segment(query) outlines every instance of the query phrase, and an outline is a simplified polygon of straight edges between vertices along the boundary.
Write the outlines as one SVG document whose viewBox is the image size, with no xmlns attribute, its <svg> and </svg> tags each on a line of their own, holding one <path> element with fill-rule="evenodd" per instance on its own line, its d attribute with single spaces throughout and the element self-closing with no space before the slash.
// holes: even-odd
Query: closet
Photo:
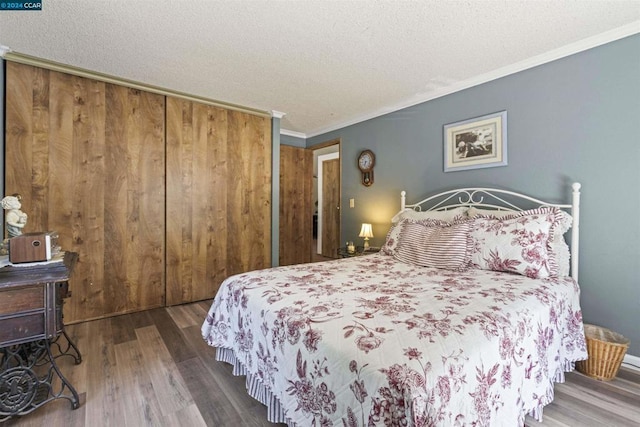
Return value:
<svg viewBox="0 0 640 427">
<path fill-rule="evenodd" d="M 70 284 L 73 295 L 67 302 L 65 321 L 69 323 L 214 297 L 222 279 L 230 274 L 270 266 L 271 135 L 269 118 L 164 96 L 118 85 L 6 61 L 5 194 L 21 193 L 23 209 L 29 216 L 25 232 L 56 230 L 63 249 L 78 252 L 80 257 Z"/>
<path fill-rule="evenodd" d="M 167 306 L 214 297 L 223 279 L 233 274 L 270 266 L 271 234 L 271 129 L 269 120 L 249 114 L 167 97 Z"/>
</svg>

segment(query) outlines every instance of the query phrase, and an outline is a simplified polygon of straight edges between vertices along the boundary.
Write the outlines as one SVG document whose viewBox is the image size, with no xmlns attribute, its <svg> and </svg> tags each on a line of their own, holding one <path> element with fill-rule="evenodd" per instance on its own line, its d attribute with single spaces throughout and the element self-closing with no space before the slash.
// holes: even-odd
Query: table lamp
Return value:
<svg viewBox="0 0 640 427">
<path fill-rule="evenodd" d="M 373 238 L 372 225 L 367 223 L 363 223 L 360 232 L 359 237 L 363 237 L 364 239 L 364 251 L 367 251 L 369 248 L 369 238 Z"/>
</svg>

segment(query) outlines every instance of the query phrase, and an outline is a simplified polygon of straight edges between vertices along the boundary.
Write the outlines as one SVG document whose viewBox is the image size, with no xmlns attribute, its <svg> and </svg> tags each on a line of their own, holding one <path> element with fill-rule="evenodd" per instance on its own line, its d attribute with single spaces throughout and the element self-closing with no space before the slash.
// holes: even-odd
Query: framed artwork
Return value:
<svg viewBox="0 0 640 427">
<path fill-rule="evenodd" d="M 507 112 L 503 111 L 450 124 L 444 125 L 444 171 L 446 172 L 502 166 L 507 166 Z"/>
</svg>

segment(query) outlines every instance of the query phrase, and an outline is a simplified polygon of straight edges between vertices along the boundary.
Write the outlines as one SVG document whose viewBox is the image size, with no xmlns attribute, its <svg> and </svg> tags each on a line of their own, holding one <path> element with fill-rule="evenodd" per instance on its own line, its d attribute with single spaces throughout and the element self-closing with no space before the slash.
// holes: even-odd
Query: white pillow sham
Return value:
<svg viewBox="0 0 640 427">
<path fill-rule="evenodd" d="M 467 216 L 471 218 L 475 217 L 479 215 L 489 215 L 498 218 L 518 213 L 518 211 L 509 211 L 505 210 L 487 209 L 477 208 L 472 206 L 467 209 Z"/>
<path fill-rule="evenodd" d="M 452 222 L 458 219 L 465 217 L 468 209 L 466 206 L 462 206 L 446 210 L 434 211 L 416 211 L 412 209 L 406 209 L 397 213 L 392 219 L 392 223 L 397 223 L 403 219 L 422 220 L 438 220 Z"/>
</svg>

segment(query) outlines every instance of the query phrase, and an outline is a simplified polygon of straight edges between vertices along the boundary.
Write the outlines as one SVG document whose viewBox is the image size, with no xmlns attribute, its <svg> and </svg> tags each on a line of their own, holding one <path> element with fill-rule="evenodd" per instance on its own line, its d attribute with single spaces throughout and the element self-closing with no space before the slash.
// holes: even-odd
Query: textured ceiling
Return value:
<svg viewBox="0 0 640 427">
<path fill-rule="evenodd" d="M 14 51 L 86 69 L 225 102 L 286 113 L 281 126 L 290 133 L 310 136 L 416 103 L 567 54 L 640 31 L 640 0 L 576 0 L 376 1 L 204 1 L 42 0 L 43 11 L 18 12 L 0 11 L 0 44 Z"/>
</svg>

